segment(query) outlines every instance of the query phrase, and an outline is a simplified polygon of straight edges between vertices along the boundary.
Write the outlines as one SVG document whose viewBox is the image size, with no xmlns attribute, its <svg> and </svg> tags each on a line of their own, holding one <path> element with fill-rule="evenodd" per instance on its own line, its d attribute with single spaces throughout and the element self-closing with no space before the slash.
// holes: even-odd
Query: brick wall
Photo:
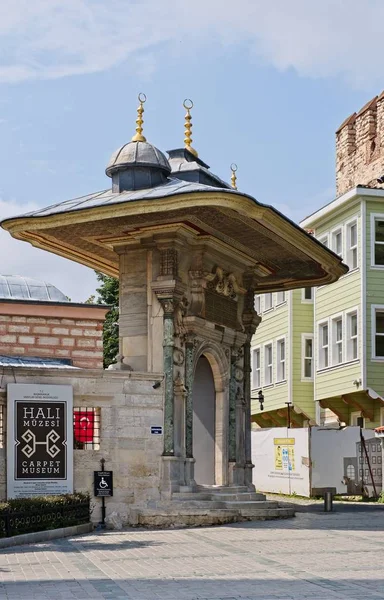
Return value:
<svg viewBox="0 0 384 600">
<path fill-rule="evenodd" d="M 382 184 L 377 182 L 377 178 L 384 175 L 384 92 L 379 96 L 377 96 L 368 102 L 358 113 L 354 113 L 345 120 L 336 132 L 336 189 L 338 197 L 357 185 L 382 188 Z"/>
<path fill-rule="evenodd" d="M 0 354 L 16 356 L 30 356 L 46 358 L 71 359 L 73 366 L 84 368 L 103 368 L 103 344 L 102 339 L 103 323 L 106 309 L 100 309 L 89 316 L 79 315 L 79 307 L 75 307 L 73 318 L 69 318 L 72 306 L 68 305 L 63 312 L 60 306 L 57 316 L 36 314 L 37 307 L 32 308 L 28 303 L 18 305 L 18 312 L 30 313 L 32 309 L 32 314 L 3 314 L 9 312 L 9 302 L 7 311 L 0 302 Z M 51 304 L 47 312 L 52 313 L 54 308 Z M 93 311 L 89 307 L 84 307 L 85 311 Z M 39 304 L 39 313 L 43 312 Z"/>
</svg>

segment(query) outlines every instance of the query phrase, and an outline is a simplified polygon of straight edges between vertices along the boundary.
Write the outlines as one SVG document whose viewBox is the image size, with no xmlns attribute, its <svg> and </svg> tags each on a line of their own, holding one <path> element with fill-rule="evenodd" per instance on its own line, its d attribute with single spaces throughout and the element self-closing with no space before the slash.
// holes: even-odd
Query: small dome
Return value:
<svg viewBox="0 0 384 600">
<path fill-rule="evenodd" d="M 171 172 L 171 167 L 165 155 L 155 147 L 147 142 L 135 141 L 130 141 L 114 152 L 106 168 L 106 173 L 110 178 L 117 171 L 125 170 L 138 167 L 160 170 L 168 174 Z"/>
<path fill-rule="evenodd" d="M 41 301 L 64 302 L 68 302 L 68 297 L 51 284 L 38 280 L 26 277 L 11 275 L 0 275 L 0 299 L 21 300 L 34 300 Z"/>
</svg>

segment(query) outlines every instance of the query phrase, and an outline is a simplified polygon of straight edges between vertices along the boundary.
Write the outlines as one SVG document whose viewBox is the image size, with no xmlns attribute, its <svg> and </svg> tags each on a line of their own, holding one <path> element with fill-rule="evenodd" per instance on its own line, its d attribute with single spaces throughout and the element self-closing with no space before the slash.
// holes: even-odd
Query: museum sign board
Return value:
<svg viewBox="0 0 384 600">
<path fill-rule="evenodd" d="M 73 493 L 73 386 L 60 385 L 16 384 L 7 385 L 7 498 L 16 498 Z"/>
</svg>

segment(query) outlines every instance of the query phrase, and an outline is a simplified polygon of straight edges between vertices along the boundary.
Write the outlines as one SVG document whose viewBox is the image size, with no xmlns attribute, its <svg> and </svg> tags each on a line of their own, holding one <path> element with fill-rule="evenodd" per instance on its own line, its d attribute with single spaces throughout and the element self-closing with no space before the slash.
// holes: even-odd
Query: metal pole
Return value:
<svg viewBox="0 0 384 600">
<path fill-rule="evenodd" d="M 290 410 L 292 403 L 290 402 L 285 402 L 285 403 L 287 406 L 287 427 L 288 429 L 291 428 L 291 419 L 290 414 L 291 416 Z"/>
<path fill-rule="evenodd" d="M 104 528 L 105 526 L 105 518 L 106 514 L 105 503 L 105 498 L 106 497 L 102 496 L 102 510 L 101 508 L 102 518 L 101 524 Z"/>
<path fill-rule="evenodd" d="M 333 501 L 332 492 L 328 491 L 327 490 L 324 494 L 324 512 L 332 512 L 333 508 Z"/>
</svg>

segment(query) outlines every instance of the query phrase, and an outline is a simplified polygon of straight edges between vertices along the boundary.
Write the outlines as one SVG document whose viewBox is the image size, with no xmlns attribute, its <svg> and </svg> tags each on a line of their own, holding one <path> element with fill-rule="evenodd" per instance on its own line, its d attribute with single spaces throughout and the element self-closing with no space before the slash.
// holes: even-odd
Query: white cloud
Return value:
<svg viewBox="0 0 384 600">
<path fill-rule="evenodd" d="M 28 243 L 17 240 L 4 230 L 0 228 L 0 256 L 2 256 L 2 264 L 0 273 L 6 275 L 20 275 L 39 279 L 53 284 L 75 302 L 84 302 L 90 295 L 94 294 L 97 283 L 94 271 L 78 264 L 45 251 L 33 247 Z M 0 199 L 0 219 L 21 214 L 38 209 L 38 205 L 34 203 L 19 205 L 14 201 L 7 202 Z"/>
<path fill-rule="evenodd" d="M 2 50 L 2 63 L 0 67 L 0 82 L 16 82 L 33 78 L 53 78 L 106 70 L 129 58 L 135 66 L 137 53 L 149 55 L 148 64 L 156 63 L 156 52 L 152 50 L 160 43 L 177 42 L 179 54 L 192 43 L 197 48 L 202 41 L 225 45 L 241 42 L 246 42 L 255 54 L 278 69 L 294 69 L 301 75 L 314 77 L 339 76 L 358 86 L 378 85 L 382 80 L 382 23 L 384 19 L 384 3 L 380 0 L 323 0 L 319 2 L 304 0 L 238 0 L 235 4 L 227 0 L 195 0 L 189 3 L 173 0 L 53 0 L 16 0 L 0 4 L 0 38 Z"/>
</svg>

